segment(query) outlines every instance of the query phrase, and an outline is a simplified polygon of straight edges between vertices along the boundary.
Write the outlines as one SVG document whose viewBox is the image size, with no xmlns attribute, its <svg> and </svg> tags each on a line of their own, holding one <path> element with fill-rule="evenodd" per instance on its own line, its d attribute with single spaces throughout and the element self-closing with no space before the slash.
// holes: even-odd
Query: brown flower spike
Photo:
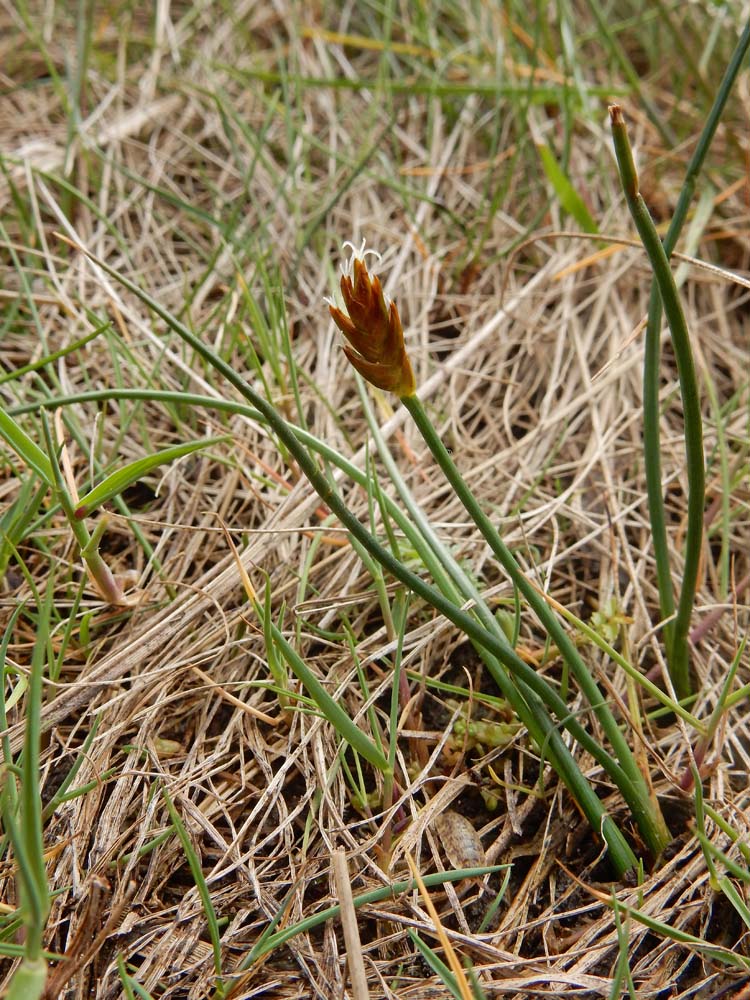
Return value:
<svg viewBox="0 0 750 1000">
<path fill-rule="evenodd" d="M 343 349 L 348 360 L 361 375 L 378 388 L 393 392 L 400 397 L 413 395 L 416 390 L 414 375 L 405 349 L 403 331 L 397 308 L 393 301 L 387 303 L 378 277 L 371 277 L 361 256 L 362 250 L 353 259 L 352 268 L 353 276 L 346 271 L 342 276 L 340 286 L 346 312 L 329 303 L 331 317 L 349 342 Z"/>
</svg>

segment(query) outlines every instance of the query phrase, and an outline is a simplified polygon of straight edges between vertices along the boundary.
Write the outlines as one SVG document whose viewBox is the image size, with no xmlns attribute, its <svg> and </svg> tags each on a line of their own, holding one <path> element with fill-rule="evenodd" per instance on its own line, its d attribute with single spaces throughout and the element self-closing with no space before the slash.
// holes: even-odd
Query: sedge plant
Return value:
<svg viewBox="0 0 750 1000">
<path fill-rule="evenodd" d="M 150 295 L 125 276 L 78 245 L 102 269 L 135 294 L 251 404 L 312 485 L 324 503 L 359 544 L 388 572 L 418 597 L 448 619 L 485 653 L 487 666 L 503 694 L 526 725 L 543 757 L 553 765 L 594 830 L 604 838 L 613 868 L 619 875 L 637 867 L 637 855 L 581 771 L 560 730 L 565 729 L 598 762 L 621 792 L 629 808 L 648 855 L 657 858 L 671 838 L 648 784 L 641 772 L 609 706 L 574 645 L 548 607 L 545 599 L 524 576 L 523 589 L 542 621 L 549 625 L 550 635 L 578 678 L 613 752 L 591 734 L 554 685 L 525 662 L 512 647 L 499 626 L 491 627 L 465 608 L 466 600 L 449 580 L 446 585 L 454 591 L 433 586 L 380 543 L 345 504 L 334 483 L 303 443 L 301 429 L 295 428 L 233 368 Z M 371 279 L 362 261 L 355 259 L 356 274 L 344 276 L 351 284 L 352 303 L 368 282 L 368 301 L 354 308 L 359 322 L 369 318 L 362 309 L 376 310 L 376 345 L 365 346 L 365 354 L 352 347 L 352 357 L 385 387 L 396 391 L 429 435 L 427 418 L 422 419 L 395 303 L 386 303 L 376 279 Z M 500 552 L 519 582 L 523 574 L 487 519 L 478 518 L 492 539 L 492 547 Z M 456 477 L 448 456 L 435 447 L 451 477 Z M 432 563 L 439 570 L 439 559 L 432 557 Z"/>
<path fill-rule="evenodd" d="M 574 774 L 577 765 L 551 718 L 543 716 L 545 709 L 559 716 L 580 745 L 606 768 L 612 765 L 613 759 L 574 715 L 570 715 L 559 692 L 518 657 L 501 621 L 490 609 L 470 575 L 440 538 L 414 500 L 374 423 L 371 423 L 375 438 L 390 480 L 396 487 L 406 511 L 385 491 L 378 492 L 385 516 L 392 520 L 432 579 L 442 596 L 458 609 L 467 608 L 478 624 L 500 644 L 532 694 L 535 690 L 541 697 L 542 709 L 538 705 L 532 710 L 500 659 L 492 651 L 490 646 L 470 630 L 465 632 L 502 693 L 504 702 L 511 706 L 545 756 L 553 762 L 561 754 Z M 632 664 L 584 622 L 548 598 L 559 614 L 619 666 L 668 711 L 677 713 L 691 726 L 700 731 L 699 721 L 639 672 Z M 175 402 L 175 392 L 143 388 L 92 390 L 20 407 L 13 411 L 15 416 L 27 412 L 36 406 L 55 407 L 112 400 L 150 400 L 167 404 Z M 372 488 L 368 469 L 363 470 L 326 442 L 302 427 L 288 424 L 298 443 L 365 490 Z M 269 425 L 266 413 L 235 400 L 181 393 L 179 399 L 185 405 L 240 415 L 249 420 Z M 291 667 L 329 722 L 352 747 L 356 746 L 338 724 L 339 720 L 309 682 L 296 662 Z M 279 643 L 280 627 L 275 632 L 264 626 L 269 667 L 276 678 L 280 664 L 274 665 L 279 654 L 285 660 L 290 644 Z M 600 815 L 601 805 L 595 795 L 590 801 L 591 815 Z M 459 623 L 465 621 L 467 612 L 458 612 Z M 444 688 L 460 695 L 460 690 L 448 685 Z M 381 765 L 369 762 L 384 775 Z M 368 565 L 378 565 L 370 558 Z"/>
<path fill-rule="evenodd" d="M 395 303 L 386 304 L 379 279 L 371 279 L 361 258 L 355 257 L 353 263 L 354 281 L 345 273 L 340 283 L 349 316 L 334 306 L 329 307 L 333 319 L 356 350 L 345 346 L 346 356 L 357 370 L 379 388 L 387 389 L 394 385 L 403 405 L 407 409 L 441 470 L 517 590 L 526 600 L 565 660 L 588 700 L 626 773 L 637 781 L 639 773 L 623 735 L 592 675 L 569 636 L 551 609 L 546 598 L 526 575 L 467 485 L 438 434 L 416 392 L 411 366 L 403 348 L 403 335 Z M 390 346 L 395 333 L 381 335 L 378 324 L 384 323 L 386 315 L 390 325 L 400 333 L 400 351 Z M 381 338 L 383 346 L 381 360 L 374 362 L 366 358 L 365 351 L 371 356 L 375 353 L 373 346 Z M 401 377 L 384 373 L 383 368 L 401 367 Z"/>
</svg>

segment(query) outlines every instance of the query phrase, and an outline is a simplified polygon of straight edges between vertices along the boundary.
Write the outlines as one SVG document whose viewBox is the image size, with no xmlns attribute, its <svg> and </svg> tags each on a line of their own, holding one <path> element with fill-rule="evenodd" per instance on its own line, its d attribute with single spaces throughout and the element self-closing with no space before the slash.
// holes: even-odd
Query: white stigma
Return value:
<svg viewBox="0 0 750 1000">
<path fill-rule="evenodd" d="M 342 245 L 342 251 L 349 247 L 352 252 L 351 256 L 342 262 L 341 269 L 344 276 L 352 277 L 354 261 L 358 259 L 365 264 L 365 257 L 369 254 L 375 256 L 379 262 L 381 259 L 381 254 L 375 250 L 369 249 L 365 249 L 366 243 L 364 237 L 358 249 L 352 241 L 347 240 Z"/>
</svg>

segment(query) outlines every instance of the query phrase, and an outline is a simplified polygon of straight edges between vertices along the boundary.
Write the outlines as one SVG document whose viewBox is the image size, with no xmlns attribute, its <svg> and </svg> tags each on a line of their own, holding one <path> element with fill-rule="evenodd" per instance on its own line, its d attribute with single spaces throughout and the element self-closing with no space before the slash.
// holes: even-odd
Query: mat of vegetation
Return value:
<svg viewBox="0 0 750 1000">
<path fill-rule="evenodd" d="M 39 3 L 0 3 L 0 739 L 0 991 L 14 998 L 487 997 L 750 997 L 750 713 L 750 402 L 747 4 L 563 1 L 305 4 L 282 0 Z"/>
</svg>

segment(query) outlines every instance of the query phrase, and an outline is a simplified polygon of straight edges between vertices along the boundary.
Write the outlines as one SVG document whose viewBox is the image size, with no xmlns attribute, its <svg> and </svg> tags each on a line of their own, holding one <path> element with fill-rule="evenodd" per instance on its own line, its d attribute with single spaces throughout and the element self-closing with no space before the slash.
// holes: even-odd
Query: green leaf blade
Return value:
<svg viewBox="0 0 750 1000">
<path fill-rule="evenodd" d="M 227 440 L 226 436 L 197 440 L 162 450 L 132 462 L 112 473 L 86 495 L 80 499 L 75 511 L 76 518 L 82 519 L 90 514 L 105 502 L 120 494 L 131 485 L 157 467 L 174 461 L 189 454 Z"/>
<path fill-rule="evenodd" d="M 537 147 L 544 171 L 554 190 L 561 207 L 574 218 L 580 227 L 586 232 L 594 234 L 598 233 L 599 229 L 579 193 L 573 186 L 567 174 L 563 171 L 550 147 L 540 142 Z"/>
<path fill-rule="evenodd" d="M 52 468 L 49 459 L 45 454 L 16 422 L 16 421 L 0 408 L 0 435 L 27 466 L 34 470 L 43 482 L 52 487 L 54 483 Z"/>
</svg>

